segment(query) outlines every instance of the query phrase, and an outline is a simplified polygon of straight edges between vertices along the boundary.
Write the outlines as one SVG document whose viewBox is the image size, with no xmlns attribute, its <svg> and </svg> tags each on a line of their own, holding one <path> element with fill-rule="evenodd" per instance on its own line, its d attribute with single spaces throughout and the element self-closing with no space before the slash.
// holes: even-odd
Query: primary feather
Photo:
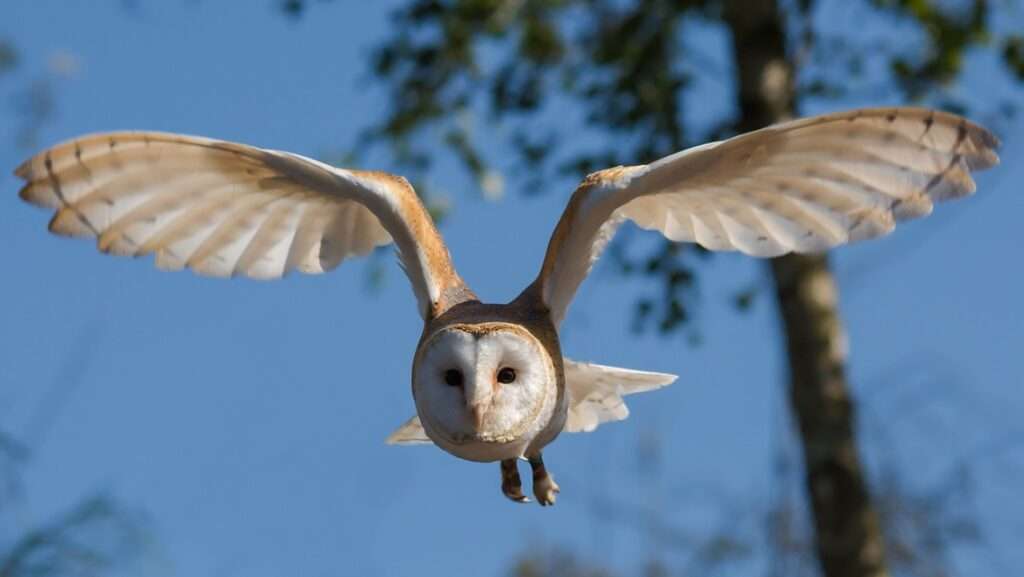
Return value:
<svg viewBox="0 0 1024 577">
<path fill-rule="evenodd" d="M 134 256 L 154 254 L 157 267 L 169 270 L 189 268 L 200 274 L 223 277 L 239 275 L 262 279 L 278 278 L 293 270 L 314 274 L 331 270 L 346 258 L 362 255 L 395 239 L 402 264 L 410 279 L 422 313 L 426 316 L 448 287 L 462 287 L 443 242 L 415 193 L 404 180 L 387 174 L 339 169 L 298 155 L 198 137 L 151 132 L 121 132 L 82 137 L 49 149 L 22 164 L 14 174 L 27 181 L 20 194 L 28 202 L 56 210 L 49 229 L 59 235 L 96 238 L 101 252 Z"/>
<path fill-rule="evenodd" d="M 576 190 L 551 239 L 538 282 L 556 325 L 560 323 L 577 289 L 623 219 L 631 220 L 643 228 L 657 230 L 673 241 L 697 243 L 710 250 L 735 250 L 759 257 L 825 250 L 840 244 L 887 234 L 897 221 L 929 215 L 935 202 L 966 196 L 976 191 L 970 172 L 996 165 L 998 139 L 985 129 L 959 116 L 927 109 L 897 108 L 858 110 L 786 122 L 726 140 L 685 150 L 645 166 L 619 167 L 592 174 Z"/>
</svg>

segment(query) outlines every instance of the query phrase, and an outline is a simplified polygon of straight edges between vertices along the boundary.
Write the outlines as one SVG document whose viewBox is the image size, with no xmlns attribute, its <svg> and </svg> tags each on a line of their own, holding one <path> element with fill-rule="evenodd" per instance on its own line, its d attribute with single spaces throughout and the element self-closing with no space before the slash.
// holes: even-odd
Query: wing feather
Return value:
<svg viewBox="0 0 1024 577">
<path fill-rule="evenodd" d="M 591 432 L 601 423 L 624 420 L 628 417 L 629 411 L 622 397 L 627 395 L 654 390 L 672 383 L 677 379 L 676 375 L 619 368 L 564 359 L 565 380 L 569 403 L 568 414 L 564 430 L 568 432 Z"/>
<path fill-rule="evenodd" d="M 695 242 L 710 250 L 736 250 L 752 256 L 770 257 L 792 252 L 818 252 L 849 242 L 888 234 L 896 222 L 925 216 L 933 210 L 934 203 L 974 194 L 976 187 L 970 173 L 997 165 L 999 140 L 984 128 L 954 114 L 919 108 L 891 108 L 858 110 L 791 121 L 718 142 L 688 149 L 643 166 L 617 167 L 592 174 L 577 188 L 554 232 L 539 276 L 531 288 L 548 307 L 556 325 L 561 322 L 574 294 L 615 230 L 605 224 L 631 220 L 642 228 L 657 230 L 673 241 Z"/>
<path fill-rule="evenodd" d="M 413 416 L 388 436 L 385 442 L 390 445 L 407 445 L 428 444 L 433 443 L 426 434 L 421 422 L 417 416 Z"/>
<path fill-rule="evenodd" d="M 139 256 L 154 253 L 157 267 L 169 270 L 188 268 L 202 275 L 226 277 L 240 275 L 263 279 L 278 278 L 293 270 L 314 274 L 330 270 L 347 258 L 366 254 L 376 247 L 395 241 L 403 269 L 407 271 L 423 316 L 435 314 L 452 304 L 452 296 L 472 295 L 454 270 L 448 251 L 421 202 L 405 180 L 386 174 L 338 169 L 298 155 L 198 137 L 152 132 L 122 132 L 86 136 L 60 144 L 31 158 L 16 169 L 15 174 L 26 182 L 19 195 L 32 204 L 55 210 L 49 229 L 59 235 L 96 238 L 99 250 L 116 255 Z"/>
</svg>

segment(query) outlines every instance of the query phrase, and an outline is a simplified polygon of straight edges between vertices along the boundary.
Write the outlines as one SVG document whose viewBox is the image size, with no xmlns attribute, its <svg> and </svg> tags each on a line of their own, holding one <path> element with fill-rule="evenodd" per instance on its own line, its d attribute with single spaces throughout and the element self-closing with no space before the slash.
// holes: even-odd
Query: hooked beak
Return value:
<svg viewBox="0 0 1024 577">
<path fill-rule="evenodd" d="M 474 426 L 478 431 L 482 429 L 484 418 L 486 414 L 486 406 L 482 404 L 475 404 L 470 407 L 470 410 L 473 418 Z"/>
</svg>

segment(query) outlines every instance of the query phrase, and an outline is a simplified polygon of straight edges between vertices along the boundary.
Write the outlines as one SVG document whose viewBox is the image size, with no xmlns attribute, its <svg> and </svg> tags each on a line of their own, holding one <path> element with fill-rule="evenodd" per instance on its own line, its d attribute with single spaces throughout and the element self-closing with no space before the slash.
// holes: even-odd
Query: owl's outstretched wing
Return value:
<svg viewBox="0 0 1024 577">
<path fill-rule="evenodd" d="M 589 175 L 574 193 L 551 238 L 539 277 L 529 289 L 538 292 L 557 326 L 562 321 L 573 296 L 621 222 L 628 219 L 643 228 L 657 230 L 673 241 L 695 242 L 710 250 L 737 250 L 753 256 L 770 257 L 792 252 L 817 252 L 852 241 L 886 235 L 898 221 L 930 214 L 934 202 L 965 196 L 976 191 L 970 172 L 997 165 L 998 139 L 986 129 L 954 114 L 916 108 L 858 110 L 800 119 L 679 152 L 648 165 L 611 168 Z"/>
<path fill-rule="evenodd" d="M 397 429 L 389 435 L 385 442 L 390 445 L 406 445 L 431 444 L 432 442 L 427 435 L 418 416 L 414 415 Z"/>
<path fill-rule="evenodd" d="M 450 296 L 468 291 L 452 266 L 448 250 L 416 193 L 404 179 L 383 173 L 339 169 L 298 155 L 198 137 L 152 132 L 122 132 L 85 136 L 48 149 L 22 164 L 14 173 L 27 182 L 19 194 L 26 202 L 57 210 L 48 228 L 55 234 L 96 238 L 100 251 L 120 255 L 143 256 L 154 252 L 157 267 L 170 270 L 189 268 L 200 274 L 223 277 L 241 275 L 263 279 L 279 278 L 291 270 L 318 274 L 336 267 L 345 258 L 362 254 L 395 240 L 402 267 L 410 279 L 422 315 L 428 316 Z"/>
<path fill-rule="evenodd" d="M 591 432 L 601 424 L 607 422 L 625 420 L 630 412 L 623 399 L 624 396 L 654 390 L 672 383 L 677 379 L 677 375 L 619 368 L 564 359 L 565 384 L 569 399 L 569 408 L 564 430 L 568 432 Z"/>
</svg>

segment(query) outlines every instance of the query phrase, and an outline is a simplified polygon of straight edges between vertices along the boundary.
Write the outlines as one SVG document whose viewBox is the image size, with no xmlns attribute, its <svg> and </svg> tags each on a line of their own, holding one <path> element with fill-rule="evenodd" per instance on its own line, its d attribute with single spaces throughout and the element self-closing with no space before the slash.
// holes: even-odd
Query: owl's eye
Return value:
<svg viewBox="0 0 1024 577">
<path fill-rule="evenodd" d="M 499 370 L 497 377 L 498 382 L 504 384 L 508 384 L 514 382 L 516 378 L 516 374 L 515 370 L 509 367 L 504 367 Z"/>
<path fill-rule="evenodd" d="M 462 372 L 457 369 L 448 369 L 444 374 L 444 379 L 446 383 L 450 386 L 457 387 L 462 387 L 464 383 L 464 378 Z"/>
</svg>

